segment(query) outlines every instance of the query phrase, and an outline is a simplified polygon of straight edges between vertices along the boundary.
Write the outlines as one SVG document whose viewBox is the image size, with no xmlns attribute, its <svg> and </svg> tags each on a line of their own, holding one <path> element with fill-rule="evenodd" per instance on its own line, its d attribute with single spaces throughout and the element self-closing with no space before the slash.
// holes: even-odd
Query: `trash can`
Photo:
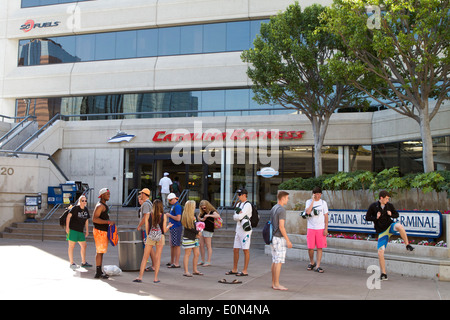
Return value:
<svg viewBox="0 0 450 320">
<path fill-rule="evenodd" d="M 135 271 L 140 269 L 141 264 L 144 251 L 142 232 L 135 229 L 133 230 L 124 230 L 118 232 L 119 236 L 118 245 L 119 262 L 119 266 L 122 271 Z"/>
</svg>

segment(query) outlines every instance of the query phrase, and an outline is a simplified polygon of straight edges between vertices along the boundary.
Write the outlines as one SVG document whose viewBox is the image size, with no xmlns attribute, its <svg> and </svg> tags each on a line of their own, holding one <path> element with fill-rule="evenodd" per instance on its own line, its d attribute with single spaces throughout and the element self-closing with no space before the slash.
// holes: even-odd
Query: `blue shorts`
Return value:
<svg viewBox="0 0 450 320">
<path fill-rule="evenodd" d="M 397 223 L 398 222 L 393 222 L 390 226 L 389 228 L 388 228 L 383 232 L 379 234 L 378 238 L 378 242 L 377 249 L 380 250 L 385 250 L 387 246 L 390 236 L 400 234 L 396 231 L 395 230 L 395 226 Z"/>
<path fill-rule="evenodd" d="M 170 245 L 173 246 L 181 246 L 182 242 L 183 227 L 181 226 L 177 227 L 172 227 L 170 230 Z"/>
</svg>

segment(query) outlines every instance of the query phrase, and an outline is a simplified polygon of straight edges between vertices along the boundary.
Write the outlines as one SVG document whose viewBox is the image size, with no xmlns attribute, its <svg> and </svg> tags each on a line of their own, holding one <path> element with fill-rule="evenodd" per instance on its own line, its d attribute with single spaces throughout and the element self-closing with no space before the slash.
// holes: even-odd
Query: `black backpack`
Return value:
<svg viewBox="0 0 450 320">
<path fill-rule="evenodd" d="M 257 227 L 258 223 L 259 223 L 260 217 L 257 209 L 255 205 L 252 204 L 248 201 L 244 202 L 246 203 L 250 203 L 252 207 L 252 216 L 250 218 L 251 227 L 253 228 Z"/>
</svg>

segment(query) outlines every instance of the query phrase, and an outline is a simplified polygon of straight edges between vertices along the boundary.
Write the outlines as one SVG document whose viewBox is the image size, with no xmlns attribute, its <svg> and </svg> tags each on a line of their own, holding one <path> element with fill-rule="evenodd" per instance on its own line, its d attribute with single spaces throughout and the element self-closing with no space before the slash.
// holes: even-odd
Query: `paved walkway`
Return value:
<svg viewBox="0 0 450 320">
<path fill-rule="evenodd" d="M 264 254 L 262 250 L 252 250 L 248 277 L 241 277 L 242 284 L 221 284 L 217 281 L 226 277 L 230 281 L 237 277 L 224 275 L 232 266 L 232 249 L 214 248 L 213 265 L 209 267 L 198 267 L 205 276 L 183 277 L 183 269 L 168 269 L 164 266 L 169 260 L 169 246 L 164 247 L 160 277 L 161 283 L 153 284 L 153 273 L 145 273 L 143 283 L 139 284 L 131 282 L 139 272 L 124 272 L 119 276 L 112 277 L 107 280 L 94 279 L 94 268 L 72 271 L 69 267 L 66 242 L 54 241 L 32 241 L 8 239 L 0 239 L 0 256 L 2 260 L 0 267 L 0 300 L 13 299 L 29 300 L 36 299 L 89 299 L 126 300 L 130 299 L 213 300 L 312 300 L 324 299 L 367 300 L 379 299 L 388 300 L 416 299 L 425 300 L 450 300 L 450 282 L 441 282 L 434 279 L 426 279 L 407 277 L 392 273 L 389 274 L 389 281 L 382 281 L 380 289 L 369 289 L 366 282 L 370 276 L 365 270 L 328 265 L 322 265 L 326 273 L 320 274 L 306 270 L 307 263 L 303 261 L 287 261 L 282 270 L 280 283 L 290 289 L 286 292 L 271 290 L 271 257 Z M 118 248 L 110 246 L 104 260 L 104 265 L 118 265 Z M 87 256 L 90 263 L 95 265 L 95 249 L 93 243 L 88 243 Z M 78 245 L 75 250 L 75 262 L 81 264 Z M 243 263 L 242 253 L 239 268 Z"/>
</svg>

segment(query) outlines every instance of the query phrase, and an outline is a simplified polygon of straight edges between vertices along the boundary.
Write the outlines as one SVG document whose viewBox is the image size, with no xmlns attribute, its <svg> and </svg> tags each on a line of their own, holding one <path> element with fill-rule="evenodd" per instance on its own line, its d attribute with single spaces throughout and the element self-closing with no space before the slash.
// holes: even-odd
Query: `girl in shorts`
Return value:
<svg viewBox="0 0 450 320">
<path fill-rule="evenodd" d="M 78 242 L 81 248 L 82 267 L 91 267 L 93 266 L 86 262 L 86 238 L 89 234 L 88 227 L 90 215 L 87 206 L 87 200 L 86 196 L 82 195 L 78 200 L 75 206 L 73 206 L 67 216 L 66 223 L 66 230 L 67 238 L 69 245 L 68 252 L 70 263 L 70 267 L 75 270 L 77 266 L 74 262 L 73 258 L 73 254 L 74 248 L 77 242 Z"/>
<path fill-rule="evenodd" d="M 184 276 L 188 277 L 192 277 L 192 275 L 204 275 L 197 270 L 197 266 L 199 255 L 199 239 L 201 232 L 197 230 L 196 225 L 197 220 L 195 216 L 195 201 L 191 200 L 186 202 L 182 216 L 181 222 L 184 228 L 182 244 L 183 249 L 185 250 L 183 262 L 184 268 Z M 193 250 L 193 274 L 189 273 L 188 268 L 188 264 L 190 255 Z"/>
<path fill-rule="evenodd" d="M 201 261 L 199 265 L 203 265 L 205 267 L 211 265 L 212 250 L 212 239 L 214 232 L 214 218 L 220 218 L 219 214 L 209 201 L 205 200 L 201 200 L 199 206 L 199 220 L 205 223 L 205 227 L 199 240 L 200 244 L 200 249 Z M 208 256 L 207 257 L 206 263 L 204 263 L 205 259 L 205 248 L 206 246 Z"/>
</svg>

